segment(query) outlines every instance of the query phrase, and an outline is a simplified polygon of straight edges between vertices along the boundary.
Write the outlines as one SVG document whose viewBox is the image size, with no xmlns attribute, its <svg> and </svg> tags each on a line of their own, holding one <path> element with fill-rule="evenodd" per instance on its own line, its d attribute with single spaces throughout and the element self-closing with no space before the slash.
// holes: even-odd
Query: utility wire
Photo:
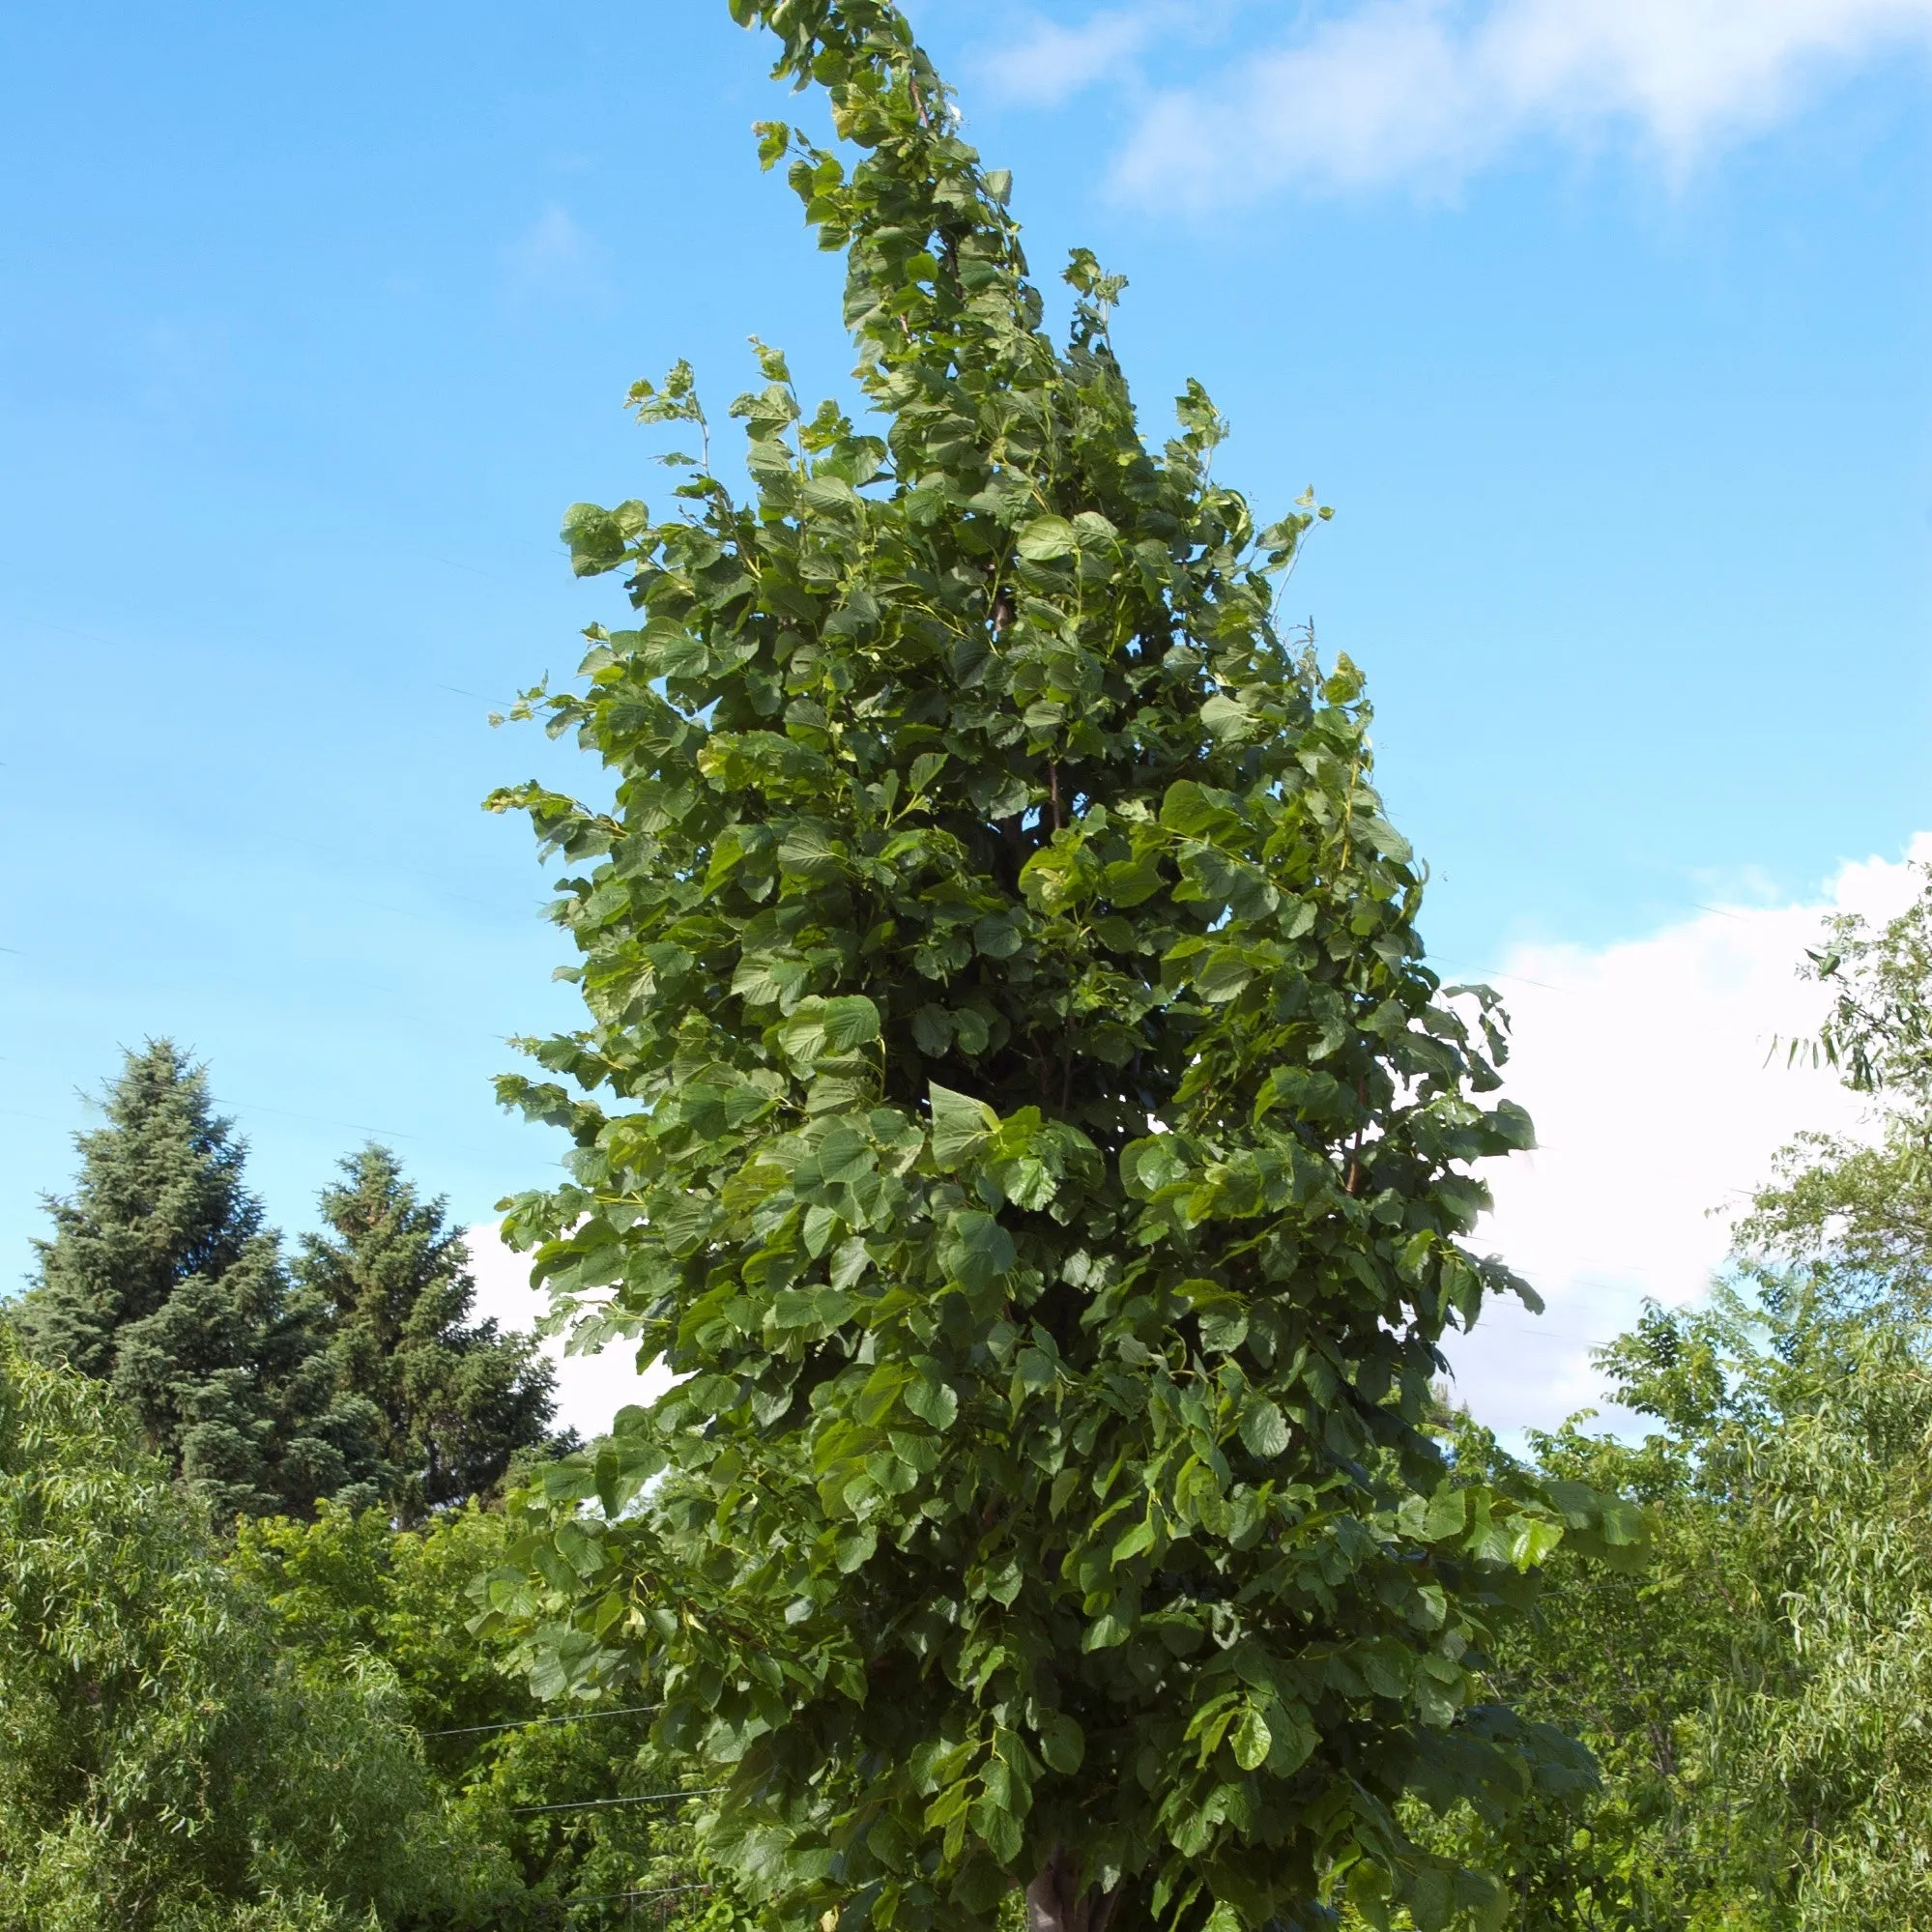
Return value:
<svg viewBox="0 0 1932 1932">
<path fill-rule="evenodd" d="M 680 1800 L 695 1796 L 706 1795 L 727 1788 L 720 1786 L 687 1790 L 573 1802 L 510 1807 L 514 1815 L 566 1811 L 589 1808 L 599 1808 L 671 1800 Z"/>
<path fill-rule="evenodd" d="M 657 1897 L 698 1889 L 712 1889 L 712 1882 L 694 1882 L 684 1885 L 649 1889 L 635 1889 L 599 1895 L 591 1895 L 565 1901 L 565 1910 L 570 1911 L 591 1904 Z"/>
<path fill-rule="evenodd" d="M 584 1721 L 590 1719 L 656 1712 L 665 1707 L 658 1705 L 589 1711 L 561 1716 L 451 1728 L 418 1733 L 423 1739 L 440 1738 Z"/>
</svg>

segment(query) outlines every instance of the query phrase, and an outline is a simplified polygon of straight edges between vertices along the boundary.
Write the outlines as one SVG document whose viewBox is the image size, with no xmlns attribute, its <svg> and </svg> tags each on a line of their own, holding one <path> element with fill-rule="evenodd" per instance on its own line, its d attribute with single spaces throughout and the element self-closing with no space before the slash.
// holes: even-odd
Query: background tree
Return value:
<svg viewBox="0 0 1932 1932">
<path fill-rule="evenodd" d="M 421 1765 L 389 1672 L 365 1654 L 312 1671 L 272 1643 L 272 1622 L 260 1600 L 216 1561 L 202 1511 L 174 1485 L 167 1465 L 135 1447 L 126 1416 L 97 1382 L 29 1362 L 0 1324 L 0 1932 L 88 1932 L 109 1923 L 123 1932 L 335 1932 L 523 1925 L 518 1879 L 503 1854 L 467 1835 Z"/>
<path fill-rule="evenodd" d="M 505 1851 L 521 1875 L 530 1900 L 572 1911 L 571 1924 L 624 1921 L 632 1904 L 651 1925 L 678 1932 L 721 1932 L 744 1916 L 727 1884 L 699 1856 L 682 1805 L 665 1796 L 691 1782 L 690 1766 L 649 1744 L 649 1713 L 636 1710 L 634 1695 L 580 1705 L 560 1716 L 533 1695 L 510 1640 L 470 1632 L 466 1590 L 477 1573 L 504 1564 L 512 1528 L 501 1512 L 473 1505 L 442 1511 L 416 1530 L 394 1531 L 384 1514 L 325 1506 L 314 1522 L 276 1519 L 242 1525 L 230 1566 L 270 1607 L 278 1648 L 312 1670 L 348 1674 L 372 1658 L 393 1672 L 396 1691 L 418 1734 L 431 1773 L 471 1837 Z"/>
<path fill-rule="evenodd" d="M 1907 1308 L 1840 1295 L 1829 1279 L 1795 1273 L 1747 1296 L 1727 1288 L 1695 1312 L 1655 1310 L 1606 1352 L 1614 1395 L 1652 1420 L 1641 1445 L 1588 1433 L 1579 1422 L 1535 1445 L 1544 1471 L 1637 1493 L 1652 1513 L 1654 1563 L 1630 1578 L 1552 1559 L 1552 1588 L 1534 1627 L 1502 1634 L 1493 1664 L 1500 1689 L 1523 1711 L 1574 1729 L 1596 1751 L 1603 1780 L 1600 1796 L 1536 1802 L 1500 1831 L 1467 1817 L 1437 1843 L 1505 1873 L 1527 1925 L 1626 1932 L 1743 1925 L 1777 1932 L 1866 1932 L 1925 1921 L 1932 1909 L 1932 1773 L 1924 1718 L 1932 1682 L 1932 1333 Z"/>
<path fill-rule="evenodd" d="M 138 1419 L 148 1441 L 219 1517 L 310 1509 L 318 1498 L 352 1488 L 375 1473 L 375 1410 L 360 1397 L 337 1390 L 326 1352 L 325 1313 L 312 1299 L 292 1293 L 274 1233 L 244 1179 L 245 1145 L 212 1107 L 205 1073 L 165 1039 L 127 1055 L 121 1075 L 103 1093 L 104 1127 L 75 1137 L 82 1165 L 73 1197 L 45 1203 L 56 1225 L 53 1239 L 37 1241 L 38 1265 L 30 1287 L 10 1312 L 32 1355 L 106 1382 Z"/>
<path fill-rule="evenodd" d="M 1397 1809 L 1405 1793 L 1502 1815 L 1543 1775 L 1579 1775 L 1554 1733 L 1526 1731 L 1485 1691 L 1485 1648 L 1566 1527 L 1601 1527 L 1587 1491 L 1463 1482 L 1429 1428 L 1438 1337 L 1516 1282 L 1461 1247 L 1485 1197 L 1468 1164 L 1528 1141 L 1520 1111 L 1487 1104 L 1501 1034 L 1445 997 L 1415 935 L 1422 879 L 1373 793 L 1360 677 L 1277 634 L 1274 581 L 1315 514 L 1312 502 L 1263 531 L 1210 467 L 1225 425 L 1196 384 L 1164 450 L 1144 446 L 1107 329 L 1120 282 L 1076 252 L 1072 338 L 1063 353 L 1044 332 L 1000 173 L 984 170 L 900 14 L 870 0 L 741 5 L 781 39 L 780 73 L 823 84 L 855 165 L 774 125 L 760 136 L 849 269 L 846 303 L 879 436 L 827 404 L 806 417 L 779 354 L 759 349 L 766 387 L 738 400 L 755 497 L 740 505 L 719 477 L 689 369 L 633 392 L 641 415 L 704 436 L 673 518 L 578 505 L 565 523 L 579 571 L 625 570 L 640 627 L 592 633 L 584 691 L 529 699 L 612 769 L 611 813 L 530 786 L 502 795 L 584 870 L 562 886 L 591 1024 L 535 1050 L 558 1082 L 505 1081 L 505 1096 L 572 1131 L 571 1184 L 518 1202 L 508 1224 L 565 1310 L 687 1376 L 590 1458 L 547 1474 L 527 1546 L 489 1586 L 493 1617 L 534 1622 L 551 1689 L 646 1682 L 665 1705 L 655 1735 L 726 1786 L 709 1831 L 778 1921 L 977 1926 L 1020 1885 L 1038 1927 L 1311 1923 L 1339 1888 L 1378 1919 L 1394 1893 L 1424 1925 L 1502 1908 L 1494 1886 L 1415 1843 Z"/>
<path fill-rule="evenodd" d="M 369 1401 L 382 1418 L 375 1444 L 385 1468 L 360 1491 L 337 1498 L 351 1508 L 379 1498 L 405 1524 L 418 1523 L 433 1510 L 476 1496 L 494 1495 L 517 1452 L 551 1445 L 555 1375 L 531 1335 L 502 1333 L 496 1321 L 468 1322 L 476 1292 L 461 1233 L 446 1226 L 447 1202 L 420 1199 L 391 1152 L 373 1144 L 341 1163 L 343 1180 L 319 1197 L 324 1231 L 304 1236 L 295 1266 L 298 1283 L 331 1313 L 330 1357 L 338 1392 Z"/>
<path fill-rule="evenodd" d="M 1831 1010 L 1814 1051 L 1838 1069 L 1849 1088 L 1871 1096 L 1877 1114 L 1875 1138 L 1803 1135 L 1780 1156 L 1773 1181 L 1755 1195 L 1751 1212 L 1739 1226 L 1740 1246 L 1747 1256 L 1777 1257 L 1824 1270 L 1848 1293 L 1873 1295 L 1918 1312 L 1932 1310 L 1932 869 L 1921 869 L 1920 891 L 1906 910 L 1875 931 L 1858 915 L 1837 915 L 1829 922 L 1826 945 L 1807 957 L 1807 973 L 1834 991 Z"/>
<path fill-rule="evenodd" d="M 1547 1585 L 1531 1620 L 1498 1632 L 1489 1667 L 1498 1694 L 1526 1716 L 1555 1724 L 1586 1742 L 1599 1766 L 1600 1785 L 1542 1795 L 1500 1826 L 1469 1812 L 1418 1824 L 1421 1834 L 1457 1858 L 1497 1873 L 1511 1897 L 1514 1923 L 1543 1932 L 1681 1932 L 1759 1925 L 1765 1877 L 1777 1856 L 1741 1814 L 1723 1773 L 1724 1742 L 1715 1719 L 1725 1687 L 1740 1681 L 1739 1527 L 1700 1477 L 1697 1433 L 1657 1432 L 1638 1445 L 1590 1432 L 1586 1417 L 1534 1442 L 1536 1464 L 1547 1479 L 1575 1481 L 1640 1501 L 1650 1517 L 1650 1560 L 1636 1572 L 1611 1571 L 1560 1549 L 1548 1561 Z M 1466 1467 L 1493 1470 L 1511 1461 L 1487 1433 L 1466 1421 L 1457 1436 L 1458 1458 Z"/>
<path fill-rule="evenodd" d="M 1641 1445 L 1589 1433 L 1582 1420 L 1534 1445 L 1545 1471 L 1639 1496 L 1653 1513 L 1655 1559 L 1640 1575 L 1621 1576 L 1552 1557 L 1553 1590 L 1531 1628 L 1503 1632 L 1495 1655 L 1499 1685 L 1522 1709 L 1573 1728 L 1591 1744 L 1604 1772 L 1601 1797 L 1577 1804 L 1536 1804 L 1505 1833 L 1457 1848 L 1508 1870 L 1529 1925 L 1631 1928 L 1739 1925 L 1859 1932 L 1932 1917 L 1932 1783 L 1924 1714 L 1932 1697 L 1932 1200 L 1924 1156 L 1932 1143 L 1932 881 L 1911 908 L 1880 928 L 1839 917 L 1805 969 L 1836 990 L 1821 1052 L 1878 1110 L 1869 1137 L 1801 1136 L 1740 1222 L 1731 1278 L 1697 1311 L 1653 1310 L 1601 1356 L 1613 1393 L 1651 1422 Z M 1470 1432 L 1465 1458 L 1493 1462 L 1496 1449 Z"/>
</svg>

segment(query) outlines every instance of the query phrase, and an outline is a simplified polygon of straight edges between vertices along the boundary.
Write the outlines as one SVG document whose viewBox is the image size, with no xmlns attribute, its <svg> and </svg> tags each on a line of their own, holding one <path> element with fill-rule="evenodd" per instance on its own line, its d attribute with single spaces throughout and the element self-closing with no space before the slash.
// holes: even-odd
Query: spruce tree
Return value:
<svg viewBox="0 0 1932 1932">
<path fill-rule="evenodd" d="M 244 1179 L 245 1145 L 212 1106 L 205 1071 L 164 1038 L 131 1053 L 101 1098 L 107 1124 L 74 1139 L 82 1166 L 72 1197 L 45 1201 L 56 1226 L 52 1240 L 37 1240 L 38 1269 L 12 1315 L 31 1355 L 102 1380 L 138 1419 L 149 1448 L 163 1456 L 218 1518 L 312 1510 L 318 1499 L 356 1489 L 375 1472 L 376 1411 L 364 1399 L 338 1392 L 330 1367 L 325 1311 L 291 1288 L 275 1234 Z"/>
<path fill-rule="evenodd" d="M 491 1621 L 525 1622 L 551 1690 L 639 1681 L 714 1795 L 706 1831 L 782 1924 L 974 1931 L 1022 1887 L 1036 1932 L 1312 1926 L 1341 1895 L 1379 1926 L 1399 1899 L 1420 1928 L 1505 1911 L 1499 1889 L 1410 1834 L 1415 1800 L 1500 1818 L 1541 1780 L 1585 1774 L 1562 1742 L 1495 1707 L 1485 1677 L 1487 1633 L 1533 1598 L 1539 1563 L 1561 1538 L 1629 1539 L 1633 1522 L 1587 1494 L 1456 1470 L 1434 1426 L 1440 1338 L 1521 1283 L 1466 1246 L 1486 1196 L 1472 1165 L 1528 1142 L 1528 1120 L 1494 1097 L 1503 1040 L 1487 996 L 1444 990 L 1416 934 L 1424 875 L 1375 796 L 1361 676 L 1277 630 L 1276 586 L 1316 508 L 1263 525 L 1212 467 L 1226 425 L 1192 383 L 1165 447 L 1144 442 L 1109 331 L 1120 282 L 1077 251 L 1070 341 L 1047 334 L 1000 172 L 984 169 L 901 13 L 878 0 L 732 0 L 778 38 L 780 74 L 826 89 L 841 154 L 772 124 L 761 137 L 848 267 L 845 309 L 873 422 L 801 406 L 781 354 L 760 347 L 764 387 L 738 399 L 750 493 L 725 481 L 688 368 L 634 392 L 642 414 L 705 435 L 669 514 L 578 505 L 565 523 L 579 571 L 622 570 L 638 622 L 592 633 L 581 687 L 528 700 L 604 763 L 609 808 L 532 785 L 505 793 L 572 863 L 556 912 L 579 950 L 586 1025 L 534 1049 L 549 1077 L 505 1082 L 505 1096 L 572 1134 L 569 1182 L 517 1201 L 508 1224 L 564 1310 L 683 1376 L 585 1459 L 547 1471 L 518 1563 L 486 1586 Z"/>
<path fill-rule="evenodd" d="M 418 1523 L 434 1508 L 495 1492 L 517 1451 L 547 1445 L 555 1410 L 554 1372 L 530 1336 L 501 1331 L 496 1321 L 468 1322 L 476 1292 L 461 1233 L 446 1226 L 447 1202 L 421 1199 L 390 1151 L 372 1144 L 341 1163 L 342 1180 L 319 1197 L 326 1232 L 304 1236 L 296 1263 L 297 1280 L 332 1315 L 331 1362 L 338 1390 L 367 1399 L 379 1413 L 380 1499 L 404 1524 Z"/>
</svg>

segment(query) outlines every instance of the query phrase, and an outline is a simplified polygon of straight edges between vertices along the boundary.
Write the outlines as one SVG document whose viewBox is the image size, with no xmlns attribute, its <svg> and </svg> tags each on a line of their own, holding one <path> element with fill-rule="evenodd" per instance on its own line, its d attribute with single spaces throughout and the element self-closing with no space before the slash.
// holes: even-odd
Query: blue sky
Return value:
<svg viewBox="0 0 1932 1932">
<path fill-rule="evenodd" d="M 569 1020 L 527 834 L 476 809 L 490 786 L 535 772 L 573 783 L 575 755 L 483 721 L 520 684 L 573 665 L 579 626 L 613 610 L 610 586 L 573 584 L 554 535 L 562 506 L 663 487 L 620 402 L 629 382 L 687 354 L 719 405 L 748 381 L 747 333 L 785 345 L 806 388 L 844 382 L 835 261 L 817 255 L 783 183 L 757 171 L 748 124 L 788 106 L 719 0 L 681 0 L 616 16 L 547 4 L 72 7 L 15 12 L 0 45 L 0 793 L 7 818 L 0 965 L 0 1279 L 18 1278 L 42 1191 L 65 1185 L 80 1101 L 129 1041 L 169 1031 L 207 1057 L 276 1218 L 300 1226 L 333 1158 L 378 1132 L 468 1221 L 544 1174 L 556 1149 L 493 1108 L 505 1035 Z M 1450 970 L 1497 968 L 1525 944 L 1607 949 L 1724 904 L 1802 900 L 1847 859 L 1898 856 L 1932 818 L 1927 548 L 1932 542 L 1932 9 L 1918 0 L 1379 0 L 1377 5 L 1039 8 L 933 1 L 913 9 L 989 158 L 1009 166 L 1042 278 L 1081 241 L 1132 279 L 1117 337 L 1153 433 L 1185 375 L 1199 375 L 1236 425 L 1225 471 L 1272 509 L 1312 481 L 1337 508 L 1289 597 L 1370 673 L 1386 795 L 1436 874 L 1425 930 Z"/>
</svg>

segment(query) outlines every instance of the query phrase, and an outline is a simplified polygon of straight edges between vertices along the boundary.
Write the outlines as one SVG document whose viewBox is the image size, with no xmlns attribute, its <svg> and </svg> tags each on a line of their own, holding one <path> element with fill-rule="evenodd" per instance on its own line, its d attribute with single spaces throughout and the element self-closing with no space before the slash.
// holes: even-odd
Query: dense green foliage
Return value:
<svg viewBox="0 0 1932 1932">
<path fill-rule="evenodd" d="M 1522 1709 L 1558 1717 L 1587 1738 L 1603 1768 L 1604 1798 L 1592 1807 L 1543 1807 L 1512 1842 L 1463 1848 L 1512 1874 L 1530 1926 L 1629 1928 L 1743 1925 L 1785 1932 L 1858 1932 L 1924 1922 L 1932 1909 L 1932 1767 L 1925 1737 L 1932 1670 L 1932 1342 L 1921 1319 L 1793 1286 L 1746 1300 L 1727 1293 L 1692 1315 L 1655 1312 L 1614 1349 L 1619 1397 L 1654 1417 L 1658 1431 L 1636 1448 L 1570 1428 L 1540 1446 L 1545 1467 L 1597 1484 L 1621 1484 L 1651 1505 L 1655 1562 L 1637 1578 L 1570 1574 L 1559 1557 L 1549 1609 L 1532 1631 L 1499 1646 L 1498 1681 Z"/>
<path fill-rule="evenodd" d="M 690 371 L 633 392 L 641 416 L 704 435 L 672 516 L 578 505 L 565 523 L 580 572 L 623 571 L 639 626 L 592 633 L 581 689 L 528 700 L 610 768 L 612 812 L 531 786 L 500 795 L 582 869 L 561 888 L 590 1024 L 534 1049 L 555 1081 L 505 1081 L 505 1096 L 572 1133 L 571 1183 L 517 1201 L 508 1225 L 565 1313 L 687 1377 L 593 1456 L 551 1470 L 484 1626 L 530 1624 L 550 1691 L 641 1685 L 666 1706 L 653 1735 L 724 1788 L 706 1829 L 779 1922 L 978 1927 L 1019 1885 L 1043 1923 L 1311 1923 L 1338 1886 L 1374 1916 L 1396 1894 L 1425 1925 L 1497 1902 L 1488 1883 L 1413 1843 L 1398 1809 L 1406 1793 L 1504 1817 L 1539 1781 L 1583 1774 L 1556 1733 L 1522 1727 L 1485 1689 L 1485 1652 L 1567 1528 L 1601 1542 L 1592 1496 L 1454 1473 L 1430 1423 L 1438 1338 L 1516 1282 L 1461 1246 L 1486 1197 L 1470 1165 L 1528 1141 L 1527 1120 L 1489 1099 L 1503 1044 L 1484 996 L 1445 995 L 1415 936 L 1422 877 L 1374 793 L 1360 677 L 1277 632 L 1276 583 L 1315 513 L 1308 504 L 1264 529 L 1211 468 L 1225 425 L 1195 386 L 1165 447 L 1146 446 L 1107 330 L 1119 283 L 1077 252 L 1070 341 L 1050 338 L 998 175 L 963 141 L 945 89 L 888 5 L 738 5 L 780 37 L 779 73 L 822 84 L 852 164 L 776 125 L 762 130 L 828 247 L 845 249 L 857 382 L 883 433 L 798 402 L 780 354 L 759 348 L 765 387 L 739 399 L 751 497 L 720 478 Z"/>
<path fill-rule="evenodd" d="M 0 1323 L 0 1926 L 7 1932 L 214 1932 L 214 1927 L 305 1932 L 363 1925 L 372 1911 L 383 1927 L 481 1925 L 518 1889 L 504 1855 L 460 1832 L 421 1765 L 389 1672 L 364 1655 L 312 1672 L 274 1646 L 271 1618 L 216 1560 L 198 1508 L 172 1484 L 166 1466 L 139 1450 L 98 1383 L 27 1361 Z"/>
<path fill-rule="evenodd" d="M 106 1384 L 138 1420 L 149 1447 L 168 1459 L 217 1517 L 311 1509 L 318 1498 L 359 1488 L 379 1475 L 379 1415 L 365 1398 L 339 1385 L 328 1358 L 325 1312 L 312 1297 L 293 1291 L 261 1205 L 244 1184 L 245 1145 L 213 1109 L 204 1072 L 162 1039 L 131 1053 L 103 1096 L 105 1125 L 76 1138 L 83 1164 L 72 1198 L 46 1203 L 56 1225 L 53 1239 L 39 1241 L 36 1279 L 10 1313 L 35 1359 L 68 1365 Z"/>
<path fill-rule="evenodd" d="M 529 1335 L 504 1335 L 495 1321 L 468 1322 L 476 1292 L 461 1233 L 447 1226 L 445 1202 L 419 1199 L 391 1152 L 374 1145 L 342 1162 L 343 1180 L 320 1196 L 324 1230 L 304 1237 L 295 1264 L 296 1281 L 330 1312 L 329 1352 L 336 1389 L 371 1403 L 380 1418 L 375 1442 L 383 1466 L 371 1482 L 336 1497 L 346 1508 L 380 1503 L 406 1524 L 419 1523 L 429 1511 L 497 1491 L 515 1454 L 544 1445 L 554 1409 L 554 1372 Z"/>
<path fill-rule="evenodd" d="M 476 1576 L 505 1562 L 510 1527 L 501 1514 L 473 1505 L 438 1514 L 418 1530 L 397 1532 L 379 1514 L 326 1507 L 311 1524 L 281 1520 L 242 1525 L 232 1567 L 269 1603 L 280 1647 L 314 1669 L 349 1671 L 372 1658 L 393 1674 L 396 1695 L 420 1737 L 425 1764 L 470 1835 L 506 1853 L 525 1884 L 520 1908 L 533 1926 L 552 1922 L 545 1913 L 611 1904 L 614 1922 L 634 1893 L 645 1893 L 652 1924 L 725 1932 L 738 1915 L 730 1889 L 697 1854 L 681 1803 L 606 1804 L 599 1801 L 677 1791 L 687 1781 L 685 1767 L 645 1744 L 650 1715 L 615 1700 L 578 1710 L 563 1723 L 539 1707 L 507 1643 L 471 1634 L 466 1593 Z"/>
<path fill-rule="evenodd" d="M 505 1553 L 505 1519 L 475 1506 L 443 1514 L 418 1533 L 325 1504 L 315 1521 L 243 1521 L 224 1563 L 204 1512 L 130 1438 L 127 1421 L 97 1383 L 27 1361 L 0 1323 L 0 1932 L 547 1932 L 618 1920 L 639 1893 L 653 1924 L 679 1932 L 728 1932 L 741 1916 L 730 1889 L 698 1856 L 679 1804 L 603 1805 L 609 1797 L 678 1791 L 685 1770 L 641 1745 L 644 1715 L 597 1709 L 562 1725 L 542 1714 L 507 1654 L 466 1629 L 467 1586 Z"/>
</svg>

